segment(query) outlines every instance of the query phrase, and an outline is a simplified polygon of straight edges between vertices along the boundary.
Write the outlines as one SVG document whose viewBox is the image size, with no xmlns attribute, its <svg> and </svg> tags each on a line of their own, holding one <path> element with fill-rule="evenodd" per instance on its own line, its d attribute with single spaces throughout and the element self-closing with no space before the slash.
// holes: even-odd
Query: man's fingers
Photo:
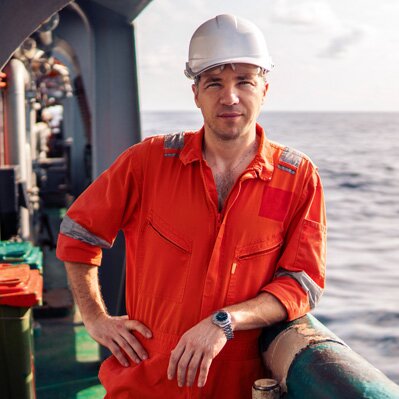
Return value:
<svg viewBox="0 0 399 399">
<path fill-rule="evenodd" d="M 125 323 L 126 328 L 129 330 L 133 331 L 137 331 L 142 335 L 147 338 L 151 338 L 152 336 L 152 334 L 151 330 L 142 323 L 136 320 L 127 320 Z"/>
<path fill-rule="evenodd" d="M 171 355 L 168 367 L 167 374 L 169 380 L 171 380 L 175 377 L 176 367 L 182 355 L 184 350 L 184 346 L 180 346 L 178 345 L 171 353 Z"/>
<path fill-rule="evenodd" d="M 124 327 L 127 329 L 125 334 L 122 334 L 124 339 L 127 341 L 128 345 L 132 348 L 142 361 L 148 358 L 148 353 L 134 335 L 129 332 L 132 331 L 136 331 L 148 339 L 152 337 L 151 330 L 142 323 L 138 321 L 134 320 L 129 320 L 124 323 Z"/>
<path fill-rule="evenodd" d="M 205 385 L 210 367 L 213 359 L 210 357 L 204 356 L 201 363 L 198 380 L 198 387 L 202 387 Z"/>
<path fill-rule="evenodd" d="M 108 348 L 119 362 L 122 366 L 127 367 L 129 366 L 129 362 L 128 361 L 121 350 L 119 346 L 115 342 L 111 341 L 107 346 Z"/>
<path fill-rule="evenodd" d="M 201 354 L 196 353 L 193 357 L 192 357 L 187 370 L 186 385 L 188 386 L 192 386 L 194 382 L 197 373 L 198 367 L 200 363 L 202 358 Z"/>
<path fill-rule="evenodd" d="M 87 325 L 88 330 L 92 337 L 101 344 L 109 348 L 109 349 L 119 362 L 124 366 L 130 366 L 126 356 L 136 363 L 140 363 L 140 361 L 148 358 L 148 354 L 142 345 L 131 331 L 137 331 L 142 335 L 146 337 L 151 337 L 152 335 L 149 329 L 139 321 L 129 320 L 127 316 L 113 317 L 108 316 L 97 320 L 95 323 Z"/>
<path fill-rule="evenodd" d="M 137 340 L 128 330 L 125 334 L 115 338 L 117 344 L 126 354 L 131 360 L 138 364 L 142 360 L 148 359 L 148 354 L 142 346 Z"/>
<path fill-rule="evenodd" d="M 185 382 L 186 372 L 187 374 L 187 368 L 192 358 L 193 354 L 192 352 L 187 350 L 187 346 L 186 348 L 178 363 L 177 368 L 177 378 L 178 386 L 180 387 L 184 386 Z"/>
<path fill-rule="evenodd" d="M 127 342 L 127 346 L 133 349 L 135 353 L 139 356 L 141 360 L 144 360 L 148 358 L 148 354 L 147 352 L 141 344 L 130 332 L 126 332 L 126 333 L 123 337 L 126 341 Z"/>
</svg>

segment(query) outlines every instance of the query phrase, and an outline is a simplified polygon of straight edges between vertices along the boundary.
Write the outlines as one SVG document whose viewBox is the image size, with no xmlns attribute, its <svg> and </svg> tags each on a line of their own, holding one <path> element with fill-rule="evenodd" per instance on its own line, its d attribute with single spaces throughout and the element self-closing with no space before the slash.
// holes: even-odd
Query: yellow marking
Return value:
<svg viewBox="0 0 399 399">
<path fill-rule="evenodd" d="M 235 274 L 236 269 L 237 265 L 237 264 L 235 261 L 232 265 L 231 272 L 232 275 Z"/>
</svg>

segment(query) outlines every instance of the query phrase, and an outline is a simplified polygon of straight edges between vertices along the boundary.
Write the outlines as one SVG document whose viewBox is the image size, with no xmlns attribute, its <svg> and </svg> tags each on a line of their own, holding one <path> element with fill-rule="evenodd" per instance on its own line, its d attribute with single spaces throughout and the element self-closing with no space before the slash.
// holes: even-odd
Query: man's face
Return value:
<svg viewBox="0 0 399 399">
<path fill-rule="evenodd" d="M 222 71 L 220 67 L 216 67 L 201 74 L 199 82 L 192 86 L 197 107 L 200 108 L 204 118 L 205 128 L 205 134 L 213 135 L 218 139 L 227 141 L 234 140 L 249 134 L 255 134 L 255 130 L 256 120 L 260 112 L 261 107 L 267 91 L 268 86 L 258 72 L 258 68 L 247 64 L 235 64 L 234 71 L 231 65 L 226 65 Z"/>
</svg>

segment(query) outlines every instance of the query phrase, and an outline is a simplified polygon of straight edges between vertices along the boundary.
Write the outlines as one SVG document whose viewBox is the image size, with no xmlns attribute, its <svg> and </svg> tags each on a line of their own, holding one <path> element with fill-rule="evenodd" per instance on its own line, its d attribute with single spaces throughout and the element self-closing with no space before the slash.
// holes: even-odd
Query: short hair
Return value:
<svg viewBox="0 0 399 399">
<path fill-rule="evenodd" d="M 265 83 L 268 83 L 267 76 L 267 75 L 269 71 L 265 70 L 266 69 L 261 69 L 261 70 L 258 75 L 262 77 Z M 194 76 L 194 84 L 198 87 L 201 75 L 201 74 Z"/>
</svg>

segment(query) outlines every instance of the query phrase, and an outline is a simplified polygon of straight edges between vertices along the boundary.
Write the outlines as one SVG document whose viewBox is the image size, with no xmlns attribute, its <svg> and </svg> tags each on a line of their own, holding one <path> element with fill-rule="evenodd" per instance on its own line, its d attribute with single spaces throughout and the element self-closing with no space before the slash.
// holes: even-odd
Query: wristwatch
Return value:
<svg viewBox="0 0 399 399">
<path fill-rule="evenodd" d="M 231 324 L 231 317 L 230 313 L 224 310 L 219 310 L 213 314 L 212 317 L 212 322 L 219 327 L 223 329 L 224 332 L 227 339 L 228 340 L 234 338 L 234 335 Z"/>
</svg>

